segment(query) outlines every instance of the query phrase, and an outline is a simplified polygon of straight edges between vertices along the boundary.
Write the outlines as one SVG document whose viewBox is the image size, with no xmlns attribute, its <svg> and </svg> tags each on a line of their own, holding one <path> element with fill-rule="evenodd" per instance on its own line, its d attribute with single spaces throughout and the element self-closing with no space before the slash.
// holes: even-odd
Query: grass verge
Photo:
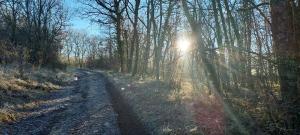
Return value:
<svg viewBox="0 0 300 135">
<path fill-rule="evenodd" d="M 142 122 L 148 133 L 157 135 L 190 134 L 202 134 L 197 123 L 197 119 L 195 119 L 194 114 L 193 104 L 190 103 L 193 99 L 191 94 L 193 94 L 188 90 L 175 90 L 170 88 L 166 83 L 149 79 L 144 80 L 140 80 L 127 75 L 116 73 L 107 73 L 107 74 L 116 87 L 117 90 L 124 99 L 124 102 L 128 102 L 129 105 L 137 116 L 140 121 Z"/>
<path fill-rule="evenodd" d="M 67 85 L 73 79 L 73 75 L 71 71 L 52 70 L 46 69 L 41 69 L 35 70 L 31 68 L 24 69 L 24 74 L 20 75 L 18 71 L 18 67 L 13 65 L 5 65 L 7 66 L 0 65 L 0 123 L 4 123 L 16 121 L 17 119 L 21 118 L 23 114 L 17 111 L 18 108 L 33 108 L 36 101 L 39 101 L 40 97 L 45 96 L 50 92 L 57 90 L 59 90 L 62 86 Z"/>
</svg>

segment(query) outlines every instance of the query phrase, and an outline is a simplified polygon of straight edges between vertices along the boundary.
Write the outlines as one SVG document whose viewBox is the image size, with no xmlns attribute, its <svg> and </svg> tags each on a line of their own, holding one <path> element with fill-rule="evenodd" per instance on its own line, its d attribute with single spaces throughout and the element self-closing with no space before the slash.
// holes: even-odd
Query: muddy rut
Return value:
<svg viewBox="0 0 300 135">
<path fill-rule="evenodd" d="M 29 134 L 40 135 L 48 134 L 53 135 L 85 134 L 90 135 L 140 135 L 147 134 L 128 105 L 125 102 L 115 88 L 101 73 L 87 70 L 78 70 L 77 72 L 79 79 L 75 81 L 69 86 L 61 90 L 51 93 L 48 97 L 42 98 L 43 104 L 36 108 L 28 110 L 24 109 L 19 111 L 26 113 L 28 117 L 14 123 L 8 124 L 0 127 L 0 134 L 9 135 L 15 135 L 20 134 L 25 135 Z"/>
</svg>

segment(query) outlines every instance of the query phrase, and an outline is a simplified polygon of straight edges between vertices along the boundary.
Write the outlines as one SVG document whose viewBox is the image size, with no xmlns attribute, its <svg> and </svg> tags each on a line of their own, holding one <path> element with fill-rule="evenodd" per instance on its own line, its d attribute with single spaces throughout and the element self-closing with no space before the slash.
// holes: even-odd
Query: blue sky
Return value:
<svg viewBox="0 0 300 135">
<path fill-rule="evenodd" d="M 78 0 L 64 0 L 64 6 L 68 8 L 70 16 L 70 22 L 71 28 L 75 29 L 82 30 L 86 31 L 89 35 L 100 35 L 100 26 L 96 24 L 91 23 L 89 19 L 85 18 L 83 18 L 79 17 L 79 13 L 75 14 L 73 14 L 76 10 L 76 9 L 80 8 L 81 5 L 76 1 Z"/>
</svg>

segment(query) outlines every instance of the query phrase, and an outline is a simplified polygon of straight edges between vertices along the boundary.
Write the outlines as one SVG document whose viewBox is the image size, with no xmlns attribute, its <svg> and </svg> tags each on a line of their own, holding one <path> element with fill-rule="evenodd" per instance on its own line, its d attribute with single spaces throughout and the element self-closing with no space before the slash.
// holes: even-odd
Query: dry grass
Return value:
<svg viewBox="0 0 300 135">
<path fill-rule="evenodd" d="M 60 71 L 53 71 L 45 69 L 34 70 L 30 68 L 25 70 L 24 74 L 21 78 L 16 66 L 7 66 L 5 67 L 0 67 L 0 89 L 3 90 L 8 90 L 19 91 L 27 89 L 31 89 L 50 90 L 55 90 L 60 89 L 60 85 L 64 85 L 65 84 L 71 80 L 72 75 L 73 74 Z"/>
<path fill-rule="evenodd" d="M 171 88 L 165 83 L 160 81 L 156 81 L 149 78 L 142 80 L 131 78 L 130 75 L 124 75 L 115 73 L 111 73 L 109 76 L 113 79 L 116 85 L 119 89 L 121 93 L 129 103 L 130 105 L 137 114 L 139 118 L 145 125 L 145 126 L 151 134 L 159 135 L 188 134 L 202 134 L 197 124 L 197 119 L 195 119 L 192 102 L 195 95 L 198 95 L 191 89 L 191 85 L 187 84 L 183 84 L 180 90 L 175 90 Z"/>
<path fill-rule="evenodd" d="M 46 95 L 50 92 L 54 90 L 59 90 L 63 85 L 67 85 L 73 78 L 72 72 L 59 71 L 55 71 L 44 69 L 34 70 L 30 68 L 25 69 L 23 76 L 20 75 L 17 69 L 17 66 L 9 65 L 7 66 L 0 66 L 0 122 L 9 122 L 14 121 L 22 116 L 17 111 L 13 111 L 11 108 L 22 106 L 22 108 L 32 108 L 37 105 L 31 104 L 23 104 L 26 103 L 35 103 L 31 101 L 37 100 L 41 96 Z"/>
<path fill-rule="evenodd" d="M 0 111 L 0 123 L 3 122 L 7 123 L 12 122 L 16 120 L 16 117 L 13 113 L 3 112 Z"/>
</svg>

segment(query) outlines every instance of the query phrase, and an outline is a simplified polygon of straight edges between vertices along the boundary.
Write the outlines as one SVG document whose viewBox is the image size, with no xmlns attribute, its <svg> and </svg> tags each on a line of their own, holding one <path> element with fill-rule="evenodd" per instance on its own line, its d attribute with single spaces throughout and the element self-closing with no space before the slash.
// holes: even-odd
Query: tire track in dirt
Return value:
<svg viewBox="0 0 300 135">
<path fill-rule="evenodd" d="M 102 74 L 98 72 L 90 70 L 83 70 L 81 69 L 76 71 L 80 79 L 73 82 L 69 87 L 43 97 L 41 97 L 41 100 L 50 101 L 52 102 L 61 100 L 67 98 L 68 100 L 61 102 L 56 102 L 52 105 L 44 105 L 44 107 L 38 107 L 31 110 L 27 113 L 37 114 L 35 113 L 40 112 L 38 116 L 27 117 L 11 124 L 6 124 L 3 129 L 0 128 L 0 134 L 9 135 L 16 135 L 20 134 L 25 135 L 57 135 L 78 134 L 101 135 L 146 135 L 148 134 L 135 114 L 112 83 Z M 26 110 L 18 110 L 22 112 Z M 40 111 L 45 110 L 47 111 Z"/>
<path fill-rule="evenodd" d="M 117 112 L 118 116 L 117 120 L 118 120 L 119 127 L 122 135 L 149 135 L 146 130 L 143 126 L 142 122 L 138 120 L 138 118 L 136 114 L 132 109 L 127 102 L 120 93 L 111 81 L 110 82 L 108 78 L 106 78 L 106 89 L 110 95 L 111 97 L 114 110 Z"/>
</svg>

